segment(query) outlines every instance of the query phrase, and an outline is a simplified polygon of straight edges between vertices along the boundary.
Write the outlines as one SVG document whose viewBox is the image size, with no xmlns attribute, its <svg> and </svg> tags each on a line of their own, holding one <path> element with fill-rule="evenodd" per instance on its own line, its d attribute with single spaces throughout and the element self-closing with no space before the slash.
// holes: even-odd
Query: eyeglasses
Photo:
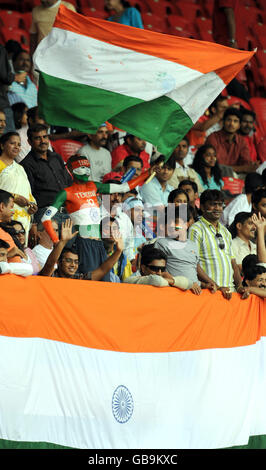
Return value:
<svg viewBox="0 0 266 470">
<path fill-rule="evenodd" d="M 19 234 L 25 234 L 25 230 L 23 229 L 17 231 L 14 233 Z"/>
<path fill-rule="evenodd" d="M 73 263 L 76 265 L 80 264 L 79 263 L 79 260 L 77 259 L 78 260 L 74 260 L 70 258 L 64 258 L 63 261 L 70 264 Z"/>
<path fill-rule="evenodd" d="M 160 272 L 158 271 L 164 272 L 166 271 L 166 267 L 164 266 L 157 266 L 147 265 L 147 267 L 151 270 L 155 272 Z"/>
<path fill-rule="evenodd" d="M 217 238 L 219 248 L 223 250 L 225 248 L 225 244 L 222 236 L 220 233 L 216 233 L 215 237 Z"/>
</svg>

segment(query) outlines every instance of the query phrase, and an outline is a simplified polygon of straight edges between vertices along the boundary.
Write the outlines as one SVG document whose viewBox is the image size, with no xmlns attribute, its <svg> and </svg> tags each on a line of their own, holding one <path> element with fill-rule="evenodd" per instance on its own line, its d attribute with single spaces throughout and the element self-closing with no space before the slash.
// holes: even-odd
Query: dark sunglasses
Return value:
<svg viewBox="0 0 266 470">
<path fill-rule="evenodd" d="M 19 234 L 25 234 L 25 230 L 23 229 L 17 231 L 14 233 Z"/>
<path fill-rule="evenodd" d="M 147 267 L 151 270 L 155 272 L 160 272 L 158 271 L 164 272 L 166 271 L 166 267 L 164 266 L 157 266 L 147 265 Z"/>
<path fill-rule="evenodd" d="M 225 248 L 225 244 L 222 236 L 220 233 L 216 233 L 216 235 L 215 235 L 217 239 L 219 248 L 222 249 L 223 249 Z"/>
</svg>

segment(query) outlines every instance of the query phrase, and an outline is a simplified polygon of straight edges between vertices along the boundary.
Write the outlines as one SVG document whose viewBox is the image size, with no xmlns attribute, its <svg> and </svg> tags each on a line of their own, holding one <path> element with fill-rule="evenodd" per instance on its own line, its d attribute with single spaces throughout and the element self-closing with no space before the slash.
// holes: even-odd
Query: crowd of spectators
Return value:
<svg viewBox="0 0 266 470">
<path fill-rule="evenodd" d="M 86 134 L 76 129 L 61 128 L 46 123 L 38 111 L 37 97 L 38 81 L 32 67 L 32 54 L 43 37 L 48 34 L 60 3 L 75 10 L 71 3 L 51 0 L 44 0 L 33 11 L 30 53 L 16 43 L 0 46 L 0 121 L 0 269 L 2 274 L 11 273 L 25 276 L 32 275 L 166 287 L 170 286 L 199 295 L 204 288 L 213 293 L 220 291 L 225 299 L 230 300 L 233 292 L 238 292 L 244 300 L 252 293 L 265 298 L 266 286 L 266 254 L 265 243 L 266 221 L 266 172 L 263 155 L 258 144 L 255 113 L 240 105 L 230 106 L 227 95 L 219 95 L 187 135 L 179 141 L 168 159 L 153 145 L 140 137 L 115 128 L 107 121 L 102 123 L 94 134 Z M 105 6 L 110 15 L 108 19 L 139 28 L 143 27 L 139 11 L 123 0 L 106 0 Z M 53 143 L 60 138 L 76 140 L 81 146 L 66 162 L 53 147 Z M 224 190 L 224 182 L 227 177 L 243 181 L 243 191 L 236 194 Z"/>
</svg>

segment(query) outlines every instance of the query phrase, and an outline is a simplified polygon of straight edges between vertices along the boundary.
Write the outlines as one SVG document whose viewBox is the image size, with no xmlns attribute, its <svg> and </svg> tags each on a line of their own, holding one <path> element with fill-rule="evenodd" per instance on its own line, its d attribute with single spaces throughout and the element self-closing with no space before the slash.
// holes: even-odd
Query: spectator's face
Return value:
<svg viewBox="0 0 266 470">
<path fill-rule="evenodd" d="M 263 218 L 264 217 L 265 219 L 266 215 L 266 198 L 262 198 L 257 205 L 256 210 L 257 214 L 258 213 L 260 212 Z"/>
<path fill-rule="evenodd" d="M 172 177 L 174 170 L 166 165 L 165 165 L 161 168 L 156 169 L 156 174 L 158 181 L 164 183 L 166 182 Z"/>
<path fill-rule="evenodd" d="M 1 148 L 2 148 L 3 153 L 4 153 L 10 158 L 14 160 L 18 155 L 20 151 L 21 147 L 21 141 L 19 136 L 13 135 L 8 139 L 8 141 L 7 142 L 3 144 Z"/>
<path fill-rule="evenodd" d="M 188 200 L 186 195 L 185 193 L 181 193 L 179 194 L 175 197 L 174 202 L 175 206 L 179 206 L 181 204 L 187 204 Z"/>
<path fill-rule="evenodd" d="M 108 131 L 107 127 L 103 126 L 98 129 L 96 134 L 91 134 L 89 135 L 91 139 L 91 140 L 96 147 L 102 147 L 106 145 L 108 136 Z"/>
<path fill-rule="evenodd" d="M 31 68 L 31 60 L 30 55 L 26 52 L 21 52 L 17 57 L 14 63 L 14 68 L 16 72 L 20 71 L 24 71 L 28 73 L 30 72 Z"/>
<path fill-rule="evenodd" d="M 167 224 L 166 231 L 167 236 L 174 239 L 182 241 L 185 241 L 187 238 L 187 233 L 188 223 L 183 220 L 179 218 L 172 221 Z"/>
<path fill-rule="evenodd" d="M 186 140 L 181 140 L 177 147 L 176 148 L 173 153 L 176 159 L 176 161 L 182 161 L 186 156 L 188 152 L 188 144 Z"/>
<path fill-rule="evenodd" d="M 158 274 L 156 275 L 162 276 L 162 273 L 164 273 L 166 269 L 166 261 L 163 259 L 157 259 L 150 262 L 149 265 L 141 265 L 141 271 L 144 276 Z"/>
<path fill-rule="evenodd" d="M 110 194 L 110 208 L 111 208 L 116 204 L 120 204 L 122 201 L 122 194 L 118 193 L 112 193 L 114 194 Z"/>
<path fill-rule="evenodd" d="M 134 153 L 138 154 L 145 150 L 146 145 L 146 141 L 137 137 L 133 136 L 135 137 L 129 138 L 127 139 L 127 143 L 131 149 Z"/>
<path fill-rule="evenodd" d="M 119 231 L 119 227 L 117 222 L 106 221 L 103 223 L 102 230 L 102 238 L 107 241 L 112 242 L 113 242 L 118 238 L 121 236 Z"/>
<path fill-rule="evenodd" d="M 120 0 L 105 0 L 105 8 L 108 10 L 116 10 L 116 8 L 120 6 L 121 8 L 121 4 Z"/>
<path fill-rule="evenodd" d="M 4 113 L 0 111 L 0 137 L 3 134 L 6 127 L 6 118 Z"/>
<path fill-rule="evenodd" d="M 196 199 L 197 199 L 198 195 L 198 193 L 195 193 L 192 186 L 188 184 L 184 184 L 183 186 L 182 184 L 182 190 L 183 190 L 187 193 L 189 198 L 189 202 L 192 204 L 194 204 Z M 178 188 L 181 189 L 181 187 Z"/>
<path fill-rule="evenodd" d="M 240 126 L 240 121 L 238 117 L 234 115 L 228 115 L 224 121 L 224 129 L 227 133 L 232 134 L 236 133 L 239 130 Z"/>
<path fill-rule="evenodd" d="M 141 175 L 142 171 L 142 166 L 140 162 L 137 162 L 133 161 L 131 162 L 130 162 L 125 170 L 125 174 L 130 168 L 135 168 L 136 170 L 134 177 L 131 179 L 133 179 Z"/>
<path fill-rule="evenodd" d="M 206 201 L 206 203 L 201 205 L 202 214 L 205 219 L 211 222 L 218 222 L 223 212 L 224 205 L 223 201 Z"/>
<path fill-rule="evenodd" d="M 25 244 L 25 229 L 19 224 L 15 224 L 13 227 L 16 232 L 16 236 L 17 238 L 23 247 Z"/>
<path fill-rule="evenodd" d="M 4 203 L 0 203 L 0 207 L 1 221 L 2 222 L 6 223 L 11 221 L 14 214 L 14 202 L 13 198 L 9 198 L 8 204 L 6 206 Z"/>
<path fill-rule="evenodd" d="M 204 165 L 207 167 L 213 168 L 215 166 L 216 162 L 216 153 L 215 149 L 211 148 L 208 148 L 204 153 L 203 155 Z"/>
<path fill-rule="evenodd" d="M 246 115 L 244 114 L 241 121 L 240 128 L 241 132 L 245 135 L 249 135 L 250 133 L 254 128 L 254 120 L 252 116 L 250 115 Z"/>
<path fill-rule="evenodd" d="M 236 224 L 239 232 L 239 235 L 244 237 L 249 240 L 251 240 L 255 238 L 256 230 L 255 224 L 253 222 L 251 217 L 250 217 L 243 223 Z"/>
<path fill-rule="evenodd" d="M 34 151 L 41 154 L 47 152 L 49 145 L 49 137 L 46 130 L 44 130 L 39 132 L 33 133 L 32 138 L 31 142 L 30 140 L 29 142 L 31 146 Z"/>
<path fill-rule="evenodd" d="M 8 250 L 5 248 L 0 248 L 0 262 L 7 262 L 7 256 Z"/>
<path fill-rule="evenodd" d="M 62 260 L 60 260 L 60 270 L 62 274 L 66 277 L 72 277 L 76 272 L 78 268 L 79 261 L 78 259 L 78 255 L 70 252 L 66 252 L 63 256 Z"/>
<path fill-rule="evenodd" d="M 130 209 L 130 214 L 132 223 L 137 225 L 141 225 L 142 224 L 143 216 L 143 210 L 141 206 L 137 206 L 135 207 Z"/>
<path fill-rule="evenodd" d="M 221 100 L 223 101 L 218 101 L 216 107 L 215 109 L 214 107 L 214 112 L 221 114 L 223 114 L 228 107 L 229 106 L 227 100 Z"/>
<path fill-rule="evenodd" d="M 248 285 L 249 286 L 253 287 L 266 288 L 266 273 L 262 273 L 262 274 L 257 275 L 255 279 L 251 280 L 252 281 L 248 280 L 246 281 Z"/>
</svg>

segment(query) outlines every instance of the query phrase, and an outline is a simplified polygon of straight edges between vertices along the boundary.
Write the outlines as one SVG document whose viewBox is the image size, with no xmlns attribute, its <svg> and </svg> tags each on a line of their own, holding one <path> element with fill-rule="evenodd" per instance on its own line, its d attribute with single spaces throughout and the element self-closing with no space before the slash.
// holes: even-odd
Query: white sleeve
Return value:
<svg viewBox="0 0 266 470">
<path fill-rule="evenodd" d="M 0 262 L 0 274 L 8 274 L 6 273 L 14 274 L 26 277 L 32 275 L 33 273 L 33 268 L 31 264 L 22 262 L 20 263 L 14 263 Z"/>
</svg>

